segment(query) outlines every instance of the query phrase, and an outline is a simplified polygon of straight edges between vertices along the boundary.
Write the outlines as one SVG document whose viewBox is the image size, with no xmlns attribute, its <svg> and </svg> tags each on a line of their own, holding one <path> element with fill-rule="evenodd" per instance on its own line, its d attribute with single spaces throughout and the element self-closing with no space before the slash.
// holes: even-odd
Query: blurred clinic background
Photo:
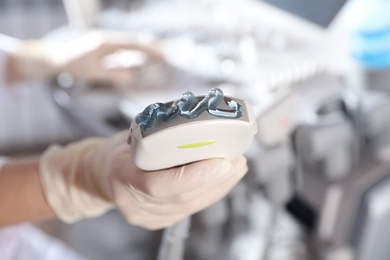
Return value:
<svg viewBox="0 0 390 260">
<path fill-rule="evenodd" d="M 136 81 L 124 90 L 101 84 L 91 84 L 75 81 L 71 74 L 64 72 L 46 82 L 38 81 L 10 89 L 0 88 L 0 155 L 17 156 L 38 154 L 52 143 L 66 143 L 88 136 L 107 136 L 129 127 L 132 119 L 148 104 L 176 99 L 187 89 L 203 96 L 211 87 L 219 87 L 228 95 L 248 100 L 254 107 L 259 131 L 247 156 L 250 164 L 249 173 L 224 200 L 192 217 L 190 232 L 186 235 L 184 259 L 193 260 L 305 260 L 390 260 L 390 113 L 390 0 L 124 0 L 0 0 L 0 33 L 22 39 L 40 39 L 50 42 L 67 42 L 99 29 L 124 34 L 140 41 L 158 41 L 165 59 L 164 63 L 152 64 L 139 52 L 122 52 L 110 58 L 122 66 L 131 68 Z M 128 225 L 115 210 L 103 216 L 69 225 L 56 221 L 35 225 L 83 258 L 95 260 L 156 259 L 159 248 L 163 247 L 162 231 L 152 232 Z M 41 237 L 41 243 L 48 253 L 53 242 Z M 27 250 L 20 259 L 37 259 Z"/>
</svg>

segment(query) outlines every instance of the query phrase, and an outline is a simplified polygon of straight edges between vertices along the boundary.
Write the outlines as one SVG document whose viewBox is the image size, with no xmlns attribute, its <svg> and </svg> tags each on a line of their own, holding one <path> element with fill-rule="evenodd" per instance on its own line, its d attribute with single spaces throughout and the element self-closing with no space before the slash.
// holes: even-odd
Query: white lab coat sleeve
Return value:
<svg viewBox="0 0 390 260">
<path fill-rule="evenodd" d="M 0 229 L 0 254 L 1 260 L 28 260 L 32 259 L 47 260 L 84 260 L 86 259 L 79 255 L 69 247 L 61 241 L 43 233 L 41 230 L 30 224 L 23 224 L 19 225 L 5 227 Z"/>
<path fill-rule="evenodd" d="M 17 40 L 17 39 L 6 36 L 7 35 L 0 34 L 0 87 L 2 87 L 6 85 L 5 78 L 6 63 L 8 58 L 10 54 L 16 51 L 17 51 L 19 47 L 20 49 L 21 41 Z"/>
</svg>

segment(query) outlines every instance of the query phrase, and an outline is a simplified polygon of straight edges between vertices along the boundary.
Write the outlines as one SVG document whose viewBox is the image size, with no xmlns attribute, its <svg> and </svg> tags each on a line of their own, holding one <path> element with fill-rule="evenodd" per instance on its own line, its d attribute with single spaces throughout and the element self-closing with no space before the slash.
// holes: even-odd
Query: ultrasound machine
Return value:
<svg viewBox="0 0 390 260">
<path fill-rule="evenodd" d="M 339 260 L 385 260 L 390 258 L 390 248 L 387 244 L 390 239 L 390 119 L 389 93 L 377 90 L 366 84 L 363 91 L 353 79 L 353 63 L 348 52 L 348 35 L 342 18 L 348 0 L 233 0 L 165 1 L 130 1 L 125 7 L 109 9 L 98 15 L 85 14 L 91 19 L 82 26 L 95 23 L 104 28 L 125 31 L 141 39 L 157 38 L 161 41 L 168 63 L 165 67 L 149 68 L 156 76 L 149 78 L 140 75 L 141 85 L 148 86 L 148 91 L 139 88 L 126 98 L 113 97 L 113 103 L 121 105 L 111 110 L 130 121 L 141 108 L 158 98 L 169 100 L 181 95 L 184 90 L 198 91 L 217 86 L 228 95 L 245 97 L 255 108 L 258 130 L 255 146 L 248 154 L 251 167 L 248 176 L 227 199 L 194 217 L 193 224 L 187 243 L 188 255 L 198 259 L 308 259 Z M 61 81 L 52 90 L 54 100 L 67 117 L 89 133 L 107 135 L 116 128 L 103 118 L 79 117 L 81 107 L 75 106 L 74 102 L 83 102 L 79 90 L 77 99 L 72 97 L 72 89 L 61 87 Z M 271 252 L 275 241 L 297 248 L 294 239 L 304 241 L 305 254 L 282 253 L 282 249 Z M 67 0 L 69 18 L 77 24 L 81 12 Z M 287 232 L 290 239 L 285 240 L 285 236 L 264 234 L 271 230 L 275 233 Z M 167 88 L 162 91 L 155 87 L 162 82 Z M 58 97 L 65 96 L 68 103 L 58 102 Z M 86 1 L 97 10 L 96 1 Z M 273 223 L 272 219 L 278 219 L 280 223 Z M 216 253 L 215 248 L 224 249 Z"/>
</svg>

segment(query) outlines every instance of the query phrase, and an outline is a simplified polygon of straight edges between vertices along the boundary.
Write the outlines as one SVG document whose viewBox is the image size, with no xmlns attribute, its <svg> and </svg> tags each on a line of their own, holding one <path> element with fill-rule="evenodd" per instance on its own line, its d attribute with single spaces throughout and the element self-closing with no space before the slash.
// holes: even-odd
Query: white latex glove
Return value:
<svg viewBox="0 0 390 260">
<path fill-rule="evenodd" d="M 134 80 L 134 76 L 129 68 L 122 67 L 112 68 L 105 66 L 104 58 L 119 51 L 134 50 L 145 53 L 151 60 L 162 61 L 162 55 L 156 43 L 139 43 L 121 34 L 95 32 L 67 43 L 61 44 L 56 44 L 39 41 L 29 41 L 22 43 L 18 51 L 14 53 L 11 59 L 11 70 L 14 75 L 13 79 L 20 80 L 42 79 L 53 76 L 63 72 L 68 72 L 78 80 L 89 82 L 99 82 L 112 84 L 118 86 L 125 86 L 131 84 Z"/>
<path fill-rule="evenodd" d="M 42 157 L 40 164 L 41 179 L 47 200 L 59 218 L 67 222 L 73 222 L 82 218 L 97 216 L 112 208 L 117 206 L 129 223 L 151 229 L 160 229 L 171 225 L 186 217 L 207 207 L 222 199 L 247 172 L 247 166 L 245 157 L 239 157 L 231 161 L 222 159 L 212 159 L 164 170 L 152 172 L 146 172 L 139 169 L 131 162 L 129 146 L 126 141 L 127 133 L 121 133 L 109 139 L 91 139 L 70 145 L 64 148 L 56 147 L 49 148 Z"/>
</svg>

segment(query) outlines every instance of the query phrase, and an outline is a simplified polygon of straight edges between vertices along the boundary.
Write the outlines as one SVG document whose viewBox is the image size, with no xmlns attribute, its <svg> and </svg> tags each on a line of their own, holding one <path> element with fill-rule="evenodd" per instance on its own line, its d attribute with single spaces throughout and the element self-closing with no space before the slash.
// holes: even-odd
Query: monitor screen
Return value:
<svg viewBox="0 0 390 260">
<path fill-rule="evenodd" d="M 304 19 L 312 22 L 323 27 L 327 27 L 332 21 L 339 12 L 347 0 L 262 0 L 286 11 L 296 15 Z"/>
</svg>

